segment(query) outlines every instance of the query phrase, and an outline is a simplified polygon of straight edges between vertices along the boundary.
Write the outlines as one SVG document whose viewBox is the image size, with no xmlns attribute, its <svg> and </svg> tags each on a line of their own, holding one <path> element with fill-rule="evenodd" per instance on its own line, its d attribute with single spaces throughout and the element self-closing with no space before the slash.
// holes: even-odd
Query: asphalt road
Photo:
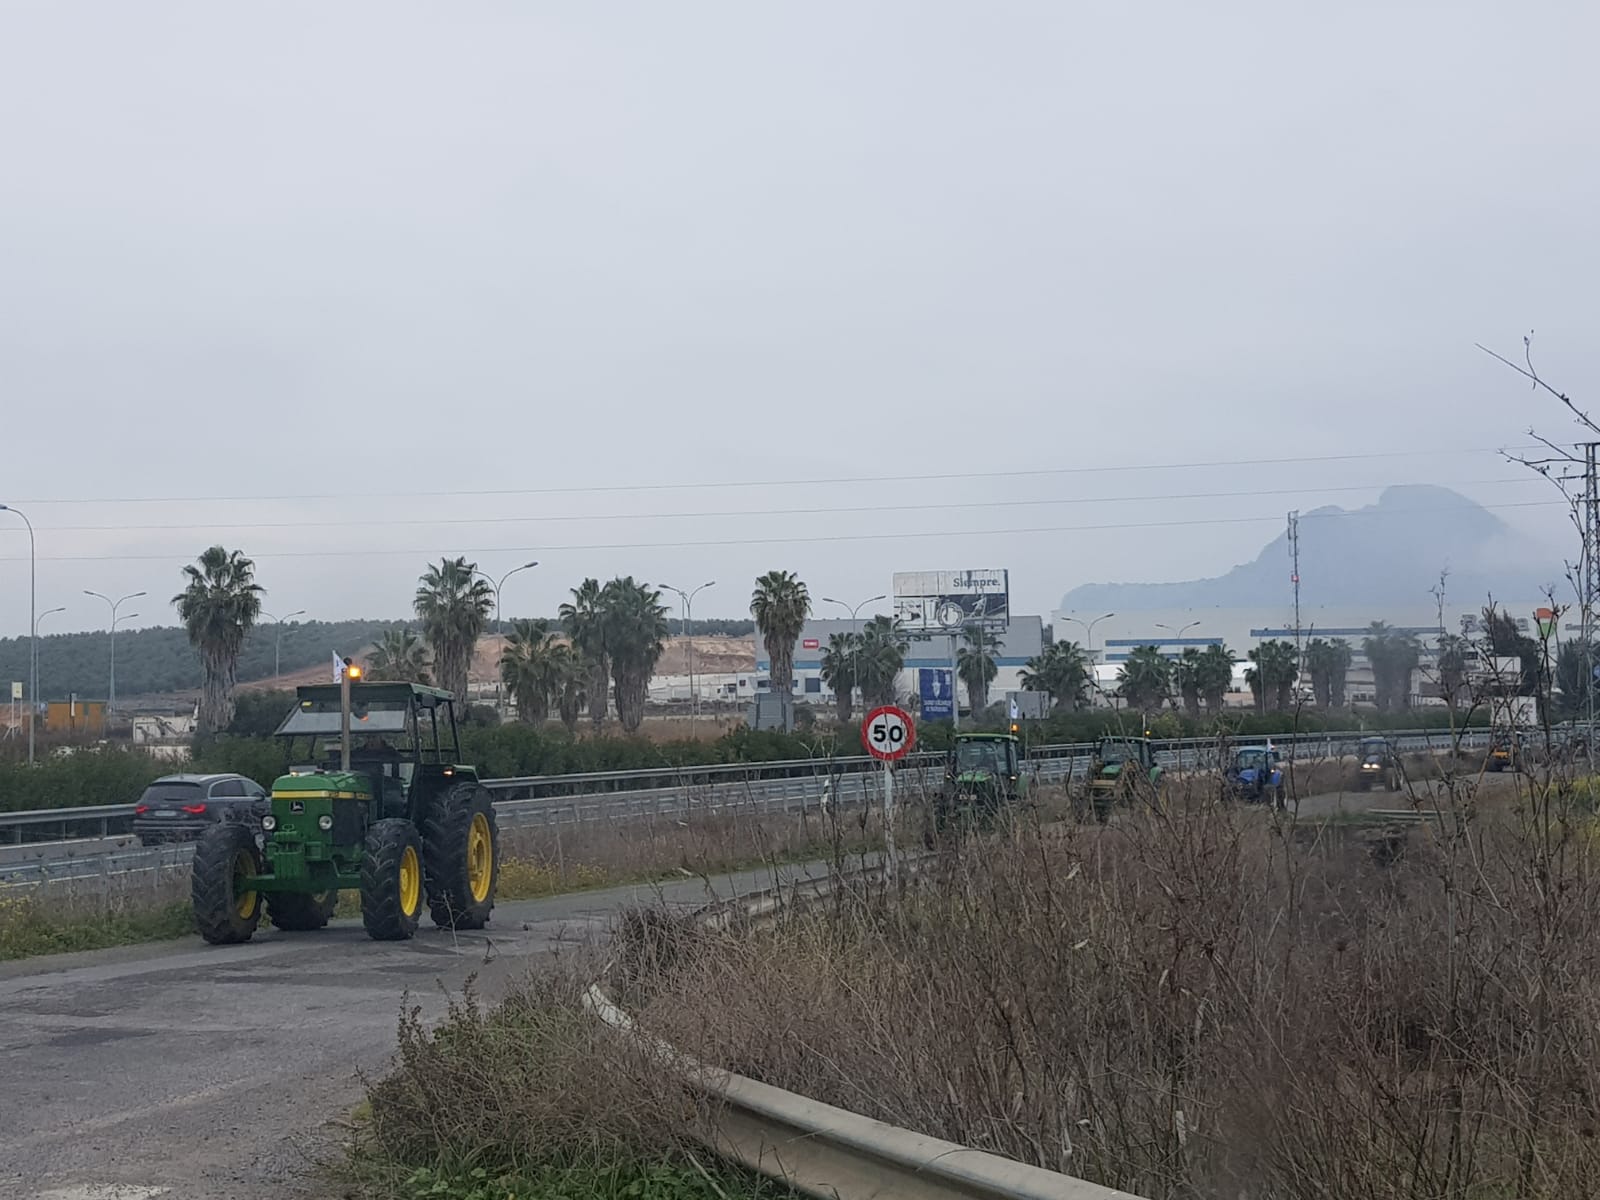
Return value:
<svg viewBox="0 0 1600 1200">
<path fill-rule="evenodd" d="M 33 1200 L 144 1200 L 148 1197 L 320 1198 L 337 1194 L 315 1167 L 337 1154 L 344 1128 L 339 1121 L 361 1099 L 359 1072 L 383 1069 L 395 1047 L 397 1018 L 408 996 L 431 1014 L 474 972 L 485 997 L 493 997 L 558 947 L 601 934 L 619 908 L 657 898 L 685 906 L 773 886 L 773 872 L 766 870 L 713 879 L 621 888 L 498 906 L 489 931 L 453 936 L 428 926 L 410 943 L 374 943 L 357 921 L 341 921 L 317 934 L 282 934 L 265 927 L 243 947 L 208 947 L 197 939 L 0 964 L 0 1197 Z"/>
</svg>

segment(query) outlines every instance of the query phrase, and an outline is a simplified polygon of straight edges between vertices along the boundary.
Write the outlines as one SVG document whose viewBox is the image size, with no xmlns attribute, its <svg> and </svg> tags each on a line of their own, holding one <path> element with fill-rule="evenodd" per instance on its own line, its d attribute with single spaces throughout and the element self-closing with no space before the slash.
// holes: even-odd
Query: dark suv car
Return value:
<svg viewBox="0 0 1600 1200">
<path fill-rule="evenodd" d="M 143 845 L 198 839 L 208 828 L 220 822 L 241 823 L 255 826 L 270 809 L 269 794 L 256 782 L 238 774 L 175 774 L 158 779 L 146 788 L 135 808 L 132 829 Z"/>
</svg>

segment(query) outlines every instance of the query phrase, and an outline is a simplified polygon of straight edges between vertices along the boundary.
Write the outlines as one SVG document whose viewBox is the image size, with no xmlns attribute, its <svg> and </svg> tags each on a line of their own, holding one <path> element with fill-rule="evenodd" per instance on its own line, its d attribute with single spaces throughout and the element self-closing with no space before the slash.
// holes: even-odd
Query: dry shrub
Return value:
<svg viewBox="0 0 1600 1200">
<path fill-rule="evenodd" d="M 534 977 L 503 1003 L 489 1010 L 481 1005 L 470 983 L 436 1027 L 425 1026 L 419 1008 L 409 1008 L 400 1020 L 398 1061 L 394 1072 L 369 1087 L 370 1118 L 363 1133 L 363 1149 L 375 1157 L 403 1164 L 491 1164 L 497 1169 L 608 1161 L 638 1149 L 657 1150 L 671 1146 L 677 1137 L 671 1116 L 651 1095 L 663 1089 L 646 1084 L 661 1072 L 583 1010 L 580 995 L 595 966 L 582 967 L 575 961 Z"/>
<path fill-rule="evenodd" d="M 1118 818 L 1106 829 L 1020 824 L 943 856 L 918 889 L 821 907 L 773 928 L 678 940 L 655 977 L 633 980 L 648 1025 L 700 1057 L 861 1113 L 1153 1197 L 1588 1198 L 1600 1173 L 1600 970 L 1591 933 L 1600 917 L 1596 843 L 1556 788 L 1479 816 L 1471 792 L 1454 779 L 1424 799 L 1441 818 L 1415 830 L 1399 858 L 1374 853 L 1360 830 L 1332 828 L 1296 837 L 1293 822 L 1190 794 Z"/>
</svg>

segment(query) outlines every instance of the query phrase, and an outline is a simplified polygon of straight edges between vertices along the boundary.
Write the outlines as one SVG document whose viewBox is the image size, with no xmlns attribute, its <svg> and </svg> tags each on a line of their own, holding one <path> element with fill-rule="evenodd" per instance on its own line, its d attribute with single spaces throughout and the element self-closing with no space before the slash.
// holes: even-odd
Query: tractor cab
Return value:
<svg viewBox="0 0 1600 1200">
<path fill-rule="evenodd" d="M 344 773 L 361 777 L 367 791 L 379 801 L 383 816 L 419 818 L 410 812 L 413 787 L 420 779 L 434 785 L 453 779 L 461 756 L 451 694 L 412 683 L 350 683 L 350 706 L 348 768 L 344 768 L 344 732 L 341 720 L 341 685 L 307 685 L 297 689 L 297 703 L 275 732 L 290 743 L 290 760 L 308 764 L 292 766 L 288 778 L 324 777 Z M 301 789 L 279 782 L 273 792 Z"/>
<path fill-rule="evenodd" d="M 935 826 L 941 833 L 956 827 L 983 827 L 990 823 L 1002 807 L 1021 799 L 1026 793 L 1020 740 L 1015 735 L 994 733 L 958 733 L 946 764 L 945 785 L 935 810 Z"/>
<path fill-rule="evenodd" d="M 1097 820 L 1106 820 L 1113 804 L 1130 802 L 1136 794 L 1147 795 L 1160 803 L 1166 799 L 1165 773 L 1157 761 L 1153 744 L 1148 737 L 1106 736 L 1100 739 L 1089 767 L 1087 782 L 1087 800 Z"/>
<path fill-rule="evenodd" d="M 1281 753 L 1270 745 L 1239 747 L 1225 773 L 1227 781 L 1235 795 L 1250 801 L 1265 801 L 1281 807 L 1284 784 Z"/>
<path fill-rule="evenodd" d="M 952 755 L 952 771 L 957 780 L 988 781 L 1005 779 L 1015 782 L 1020 776 L 1020 747 L 1016 737 L 1006 734 L 957 734 Z"/>
</svg>

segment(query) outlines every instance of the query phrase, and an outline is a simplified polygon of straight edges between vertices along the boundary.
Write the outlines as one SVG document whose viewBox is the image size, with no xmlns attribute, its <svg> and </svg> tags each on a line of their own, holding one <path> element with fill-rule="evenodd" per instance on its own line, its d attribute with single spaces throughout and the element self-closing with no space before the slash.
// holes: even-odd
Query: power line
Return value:
<svg viewBox="0 0 1600 1200">
<path fill-rule="evenodd" d="M 873 512 L 904 512 L 1147 502 L 1299 495 L 1376 491 L 1384 485 L 1365 484 L 1208 492 L 1167 493 L 1132 496 L 1077 497 L 904 504 L 876 504 L 790 508 L 606 514 L 546 514 L 527 516 L 489 516 L 354 520 L 311 520 L 274 522 L 69 525 L 40 525 L 39 529 L 60 532 L 183 532 L 195 530 L 222 531 L 328 528 L 377 528 L 392 527 L 698 519 L 737 517 L 808 516 Z M 1541 484 L 1545 481 L 1531 475 L 1513 478 L 1448 481 L 1427 485 L 1443 487 Z"/>
<path fill-rule="evenodd" d="M 1282 516 L 1270 516 L 1008 528 L 979 530 L 939 530 L 852 534 L 821 534 L 796 536 L 616 543 L 455 548 L 447 553 L 462 555 L 541 552 L 545 553 L 702 548 L 947 538 L 1011 536 L 1065 533 L 1279 523 Z M 269 551 L 249 556 L 255 559 L 387 557 L 427 557 L 441 553 L 439 546 L 423 548 L 387 549 L 358 548 L 309 551 Z M 1453 507 L 1386 510 L 1370 509 L 1304 514 L 1301 521 L 1355 517 L 1419 515 L 1460 511 Z M 151 554 L 40 555 L 38 561 L 171 561 L 184 553 Z M 1530 501 L 1478 506 L 1488 510 L 1565 506 L 1565 501 Z M 0 557 L 0 562 L 27 562 L 26 556 Z"/>
<path fill-rule="evenodd" d="M 890 483 L 1089 474 L 1219 468 L 1238 469 L 1267 465 L 1441 457 L 1537 448 L 1520 446 L 1443 449 L 1417 449 L 1292 457 L 1275 456 L 1261 463 L 1246 459 L 1135 464 L 1117 464 L 987 471 L 804 478 L 553 487 L 543 488 L 325 492 L 220 496 L 154 496 L 39 498 L 15 500 L 16 505 L 176 503 L 243 503 L 285 501 L 591 494 L 830 485 L 850 483 Z"/>
</svg>

